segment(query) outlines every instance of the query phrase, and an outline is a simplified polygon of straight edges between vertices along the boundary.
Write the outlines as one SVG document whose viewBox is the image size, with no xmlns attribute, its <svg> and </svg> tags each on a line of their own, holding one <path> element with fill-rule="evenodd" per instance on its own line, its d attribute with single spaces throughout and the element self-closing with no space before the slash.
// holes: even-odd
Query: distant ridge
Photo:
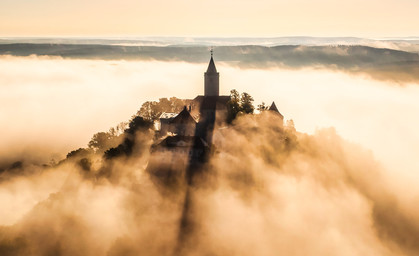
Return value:
<svg viewBox="0 0 419 256">
<path fill-rule="evenodd" d="M 215 48 L 217 53 L 217 60 L 226 64 L 237 66 L 241 68 L 271 68 L 276 67 L 297 69 L 310 67 L 334 69 L 354 73 L 362 73 L 367 74 L 376 79 L 392 80 L 401 82 L 412 81 L 419 81 L 419 53 L 391 49 L 357 45 L 319 46 L 283 45 L 270 47 L 253 45 L 245 46 L 219 46 Z M 207 62 L 208 47 L 204 46 L 167 46 L 163 47 L 153 46 L 132 46 L 89 44 L 41 44 L 16 43 L 12 44 L 0 44 L 0 55 L 25 56 L 35 55 L 42 56 L 57 56 L 65 58 L 82 59 L 127 60 L 183 61 L 193 63 L 203 63 Z"/>
<path fill-rule="evenodd" d="M 403 45 L 410 44 L 419 44 L 419 37 L 403 37 L 381 38 L 339 37 L 321 37 L 299 36 L 291 36 L 287 37 L 102 37 L 93 38 L 91 37 L 63 37 L 59 38 L 49 37 L 6 37 L 0 38 L 0 44 L 22 43 L 47 44 L 89 44 L 139 46 L 229 46 L 252 45 L 267 46 L 290 45 L 308 45 L 313 46 L 336 45 L 359 45 L 372 46 L 385 43 L 395 43 L 393 44 L 403 43 Z M 392 44 L 387 44 L 388 48 Z"/>
</svg>

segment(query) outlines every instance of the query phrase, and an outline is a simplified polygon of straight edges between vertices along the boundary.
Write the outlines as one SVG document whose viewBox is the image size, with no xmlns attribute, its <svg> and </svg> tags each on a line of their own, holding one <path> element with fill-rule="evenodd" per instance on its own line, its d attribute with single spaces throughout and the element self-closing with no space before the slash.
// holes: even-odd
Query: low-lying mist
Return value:
<svg viewBox="0 0 419 256">
<path fill-rule="evenodd" d="M 252 68 L 243 70 L 231 65 L 216 62 L 220 77 L 221 94 L 228 95 L 231 88 L 247 92 L 255 98 L 255 106 L 263 101 L 269 105 L 273 100 L 286 119 L 293 119 L 296 130 L 279 125 L 279 120 L 267 113 L 251 116 L 242 116 L 229 127 L 217 130 L 215 135 L 216 151 L 208 164 L 205 178 L 192 189 L 193 217 L 198 227 L 181 250 L 184 255 L 279 255 L 418 255 L 419 219 L 417 208 L 419 190 L 415 187 L 419 179 L 417 157 L 419 153 L 419 123 L 415 117 L 419 114 L 419 86 L 414 83 L 396 84 L 324 69 L 307 68 L 300 70 Z M 44 57 L 0 57 L 0 76 L 0 165 L 21 161 L 15 172 L 0 179 L 0 255 L 172 255 L 177 246 L 180 219 L 186 187 L 164 192 L 146 170 L 152 133 L 137 133 L 138 149 L 131 157 L 108 160 L 98 157 L 92 158 L 92 168 L 87 173 L 76 161 L 70 160 L 58 165 L 52 163 L 63 159 L 68 152 L 85 146 L 94 133 L 107 130 L 134 115 L 144 101 L 165 97 L 192 98 L 202 93 L 205 65 L 180 62 L 78 60 Z M 102 166 L 107 166 L 108 175 L 97 175 Z"/>
<path fill-rule="evenodd" d="M 199 93 L 201 86 L 201 66 L 180 63 L 176 64 L 160 62 L 95 61 L 91 60 L 64 60 L 60 58 L 38 57 L 19 58 L 11 57 L 1 57 L 0 62 L 0 104 L 1 108 L 0 121 L 3 124 L 0 129 L 0 162 L 9 159 L 15 161 L 20 157 L 30 158 L 37 162 L 49 162 L 52 158 L 56 161 L 64 157 L 66 153 L 74 149 L 85 146 L 95 132 L 105 131 L 123 121 L 127 121 L 139 108 L 144 101 L 173 96 L 193 98 Z"/>
<path fill-rule="evenodd" d="M 3 125 L 0 129 L 0 162 L 12 162 L 27 159 L 40 164 L 60 160 L 71 150 L 85 146 L 95 132 L 105 131 L 123 121 L 127 121 L 140 107 L 144 101 L 165 97 L 192 98 L 203 93 L 203 74 L 207 65 L 165 62 L 111 61 L 93 60 L 66 60 L 58 58 L 40 57 L 1 57 L 0 62 L 0 102 L 1 110 L 0 121 Z M 371 150 L 378 158 L 407 179 L 417 178 L 416 171 L 419 167 L 415 159 L 419 152 L 418 121 L 414 118 L 419 112 L 419 105 L 416 100 L 419 96 L 419 87 L 415 84 L 405 84 L 401 87 L 389 82 L 376 81 L 362 76 L 351 76 L 347 74 L 323 69 L 284 70 L 280 69 L 247 69 L 243 70 L 217 62 L 218 69 L 221 73 L 221 93 L 227 96 L 232 88 L 250 93 L 255 99 L 255 106 L 263 101 L 268 105 L 274 100 L 285 118 L 294 120 L 299 131 L 313 133 L 317 128 L 334 127 L 340 135 Z"/>
<path fill-rule="evenodd" d="M 162 183 L 145 169 L 149 155 L 146 149 L 150 145 L 152 136 L 151 132 L 136 132 L 136 145 L 131 156 L 105 160 L 92 158 L 95 167 L 87 170 L 71 159 L 53 168 L 30 174 L 30 166 L 23 169 L 29 174 L 12 177 L 2 183 L 2 205 L 6 205 L 8 197 L 13 198 L 16 212 L 25 212 L 22 216 L 0 229 L 0 255 L 228 255 L 308 255 L 416 255 L 419 251 L 417 240 L 419 233 L 419 216 L 417 212 L 417 200 L 403 196 L 404 191 L 395 189 L 383 175 L 383 168 L 366 149 L 343 140 L 333 129 L 322 129 L 311 135 L 296 132 L 291 126 L 283 127 L 278 116 L 265 112 L 256 116 L 241 116 L 228 128 L 216 129 L 214 137 L 216 151 L 202 173 L 192 187 L 186 188 L 185 182 L 175 187 L 162 187 Z M 189 216 L 195 226 L 179 248 L 179 233 L 186 190 L 190 197 Z M 102 176 L 103 167 L 108 171 Z M 410 191 L 417 196 L 419 191 Z"/>
</svg>

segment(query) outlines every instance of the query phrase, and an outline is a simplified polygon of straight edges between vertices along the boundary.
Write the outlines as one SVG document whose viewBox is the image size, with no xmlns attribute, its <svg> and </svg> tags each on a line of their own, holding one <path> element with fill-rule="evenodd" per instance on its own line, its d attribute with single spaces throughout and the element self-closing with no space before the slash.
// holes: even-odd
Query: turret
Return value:
<svg viewBox="0 0 419 256">
<path fill-rule="evenodd" d="M 282 120 L 283 120 L 284 116 L 280 113 L 276 106 L 274 102 L 272 102 L 272 103 L 268 110 L 273 112 L 274 113 L 279 115 Z"/>
</svg>

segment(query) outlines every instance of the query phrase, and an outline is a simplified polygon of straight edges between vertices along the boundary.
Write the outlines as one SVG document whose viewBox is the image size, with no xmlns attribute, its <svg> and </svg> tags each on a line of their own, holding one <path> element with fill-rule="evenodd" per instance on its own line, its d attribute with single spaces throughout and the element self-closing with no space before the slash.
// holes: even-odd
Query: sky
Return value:
<svg viewBox="0 0 419 256">
<path fill-rule="evenodd" d="M 174 1 L 166 0 L 145 1 L 131 0 L 118 1 L 114 0 L 74 0 L 70 1 L 60 0 L 1 0 L 0 5 L 0 36 L 248 36 L 252 37 L 279 36 L 343 36 L 376 37 L 415 36 L 419 35 L 418 18 L 419 0 L 348 0 L 344 1 L 326 0 L 296 0 L 292 1 L 278 0 L 233 0 L 225 1 L 221 0 L 203 1 L 181 0 Z"/>
</svg>

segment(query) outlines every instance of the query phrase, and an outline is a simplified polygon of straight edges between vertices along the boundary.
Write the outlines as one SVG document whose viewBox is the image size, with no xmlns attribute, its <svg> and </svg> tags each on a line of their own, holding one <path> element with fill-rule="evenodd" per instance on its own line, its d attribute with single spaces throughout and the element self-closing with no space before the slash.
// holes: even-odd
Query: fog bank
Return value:
<svg viewBox="0 0 419 256">
<path fill-rule="evenodd" d="M 222 255 L 276 255 L 280 252 L 289 255 L 389 255 L 412 256 L 417 254 L 419 250 L 416 239 L 419 234 L 419 218 L 415 199 L 404 197 L 404 191 L 391 186 L 381 164 L 375 160 L 372 154 L 363 148 L 343 140 L 333 129 L 322 129 L 311 135 L 296 132 L 290 127 L 282 127 L 277 116 L 267 112 L 255 116 L 241 116 L 228 128 L 216 129 L 216 151 L 202 174 L 192 186 L 162 187 L 157 178 L 144 170 L 148 155 L 146 148 L 152 137 L 147 132 L 138 132 L 133 156 L 100 161 L 91 170 L 84 170 L 73 159 L 39 173 L 16 176 L 2 183 L 0 203 L 5 206 L 6 213 L 12 212 L 5 200 L 12 199 L 18 202 L 15 207 L 22 216 L 0 228 L 0 251 L 2 255 L 139 255 L 195 255 L 199 254 Z M 186 189 L 190 194 L 192 205 L 189 213 L 195 227 L 177 254 L 180 220 Z M 20 183 L 24 183 L 16 194 L 9 193 Z M 99 174 L 103 166 L 109 171 L 105 177 Z M 419 191 L 411 190 L 411 194 L 417 196 Z M 27 172 L 33 168 L 29 166 L 23 169 Z M 31 194 L 32 200 L 24 201 Z M 50 184 L 60 184 L 54 187 Z"/>
<path fill-rule="evenodd" d="M 203 74 L 207 65 L 181 62 L 79 60 L 45 57 L 9 57 L 0 57 L 0 122 L 7 125 L 0 126 L 0 163 L 22 162 L 0 176 L 0 255 L 172 255 L 178 245 L 180 220 L 186 191 L 190 191 L 193 204 L 190 213 L 197 227 L 180 249 L 183 255 L 209 254 L 214 255 L 276 255 L 280 252 L 289 255 L 418 255 L 419 249 L 416 241 L 419 234 L 419 218 L 416 207 L 419 193 L 416 185 L 419 178 L 417 158 L 419 151 L 419 123 L 415 118 L 419 113 L 419 85 L 414 83 L 397 83 L 374 80 L 366 76 L 352 76 L 347 73 L 312 67 L 298 70 L 258 67 L 243 69 L 216 60 L 220 78 L 220 93 L 226 95 L 233 88 L 254 96 L 256 105 L 263 101 L 269 105 L 273 100 L 285 118 L 294 120 L 296 131 L 290 127 L 282 127 L 277 117 L 268 113 L 240 117 L 230 127 L 217 130 L 215 135 L 216 151 L 206 167 L 205 177 L 193 187 L 163 188 L 145 169 L 153 132 L 137 132 L 133 156 L 105 160 L 100 156 L 89 156 L 90 165 L 86 169 L 75 158 L 46 168 L 42 164 L 60 160 L 71 150 L 86 146 L 94 133 L 107 130 L 135 114 L 143 102 L 164 97 L 193 98 L 203 91 Z"/>
<path fill-rule="evenodd" d="M 71 150 L 85 146 L 93 134 L 100 131 L 105 131 L 123 121 L 127 121 L 140 107 L 143 101 L 165 97 L 192 98 L 203 93 L 203 73 L 206 69 L 206 64 L 192 64 L 180 62 L 157 62 L 78 60 L 66 60 L 58 58 L 38 57 L 1 57 L 0 62 L 0 104 L 2 109 L 0 120 L 3 125 L 0 132 L 2 160 L 8 162 L 21 160 L 30 156 L 40 163 L 48 163 L 52 159 L 59 160 Z M 372 150 L 375 156 L 393 171 L 413 182 L 418 176 L 416 171 L 419 167 L 415 159 L 419 152 L 418 121 L 414 118 L 419 112 L 419 105 L 416 100 L 419 96 L 418 84 L 405 84 L 401 87 L 390 82 L 382 82 L 363 77 L 322 69 L 306 69 L 300 70 L 252 68 L 244 70 L 217 62 L 217 67 L 221 75 L 221 93 L 227 95 L 232 88 L 250 93 L 256 99 L 255 104 L 265 101 L 268 105 L 274 100 L 285 119 L 293 119 L 298 130 L 310 133 L 321 127 L 334 127 L 341 136 Z"/>
</svg>

